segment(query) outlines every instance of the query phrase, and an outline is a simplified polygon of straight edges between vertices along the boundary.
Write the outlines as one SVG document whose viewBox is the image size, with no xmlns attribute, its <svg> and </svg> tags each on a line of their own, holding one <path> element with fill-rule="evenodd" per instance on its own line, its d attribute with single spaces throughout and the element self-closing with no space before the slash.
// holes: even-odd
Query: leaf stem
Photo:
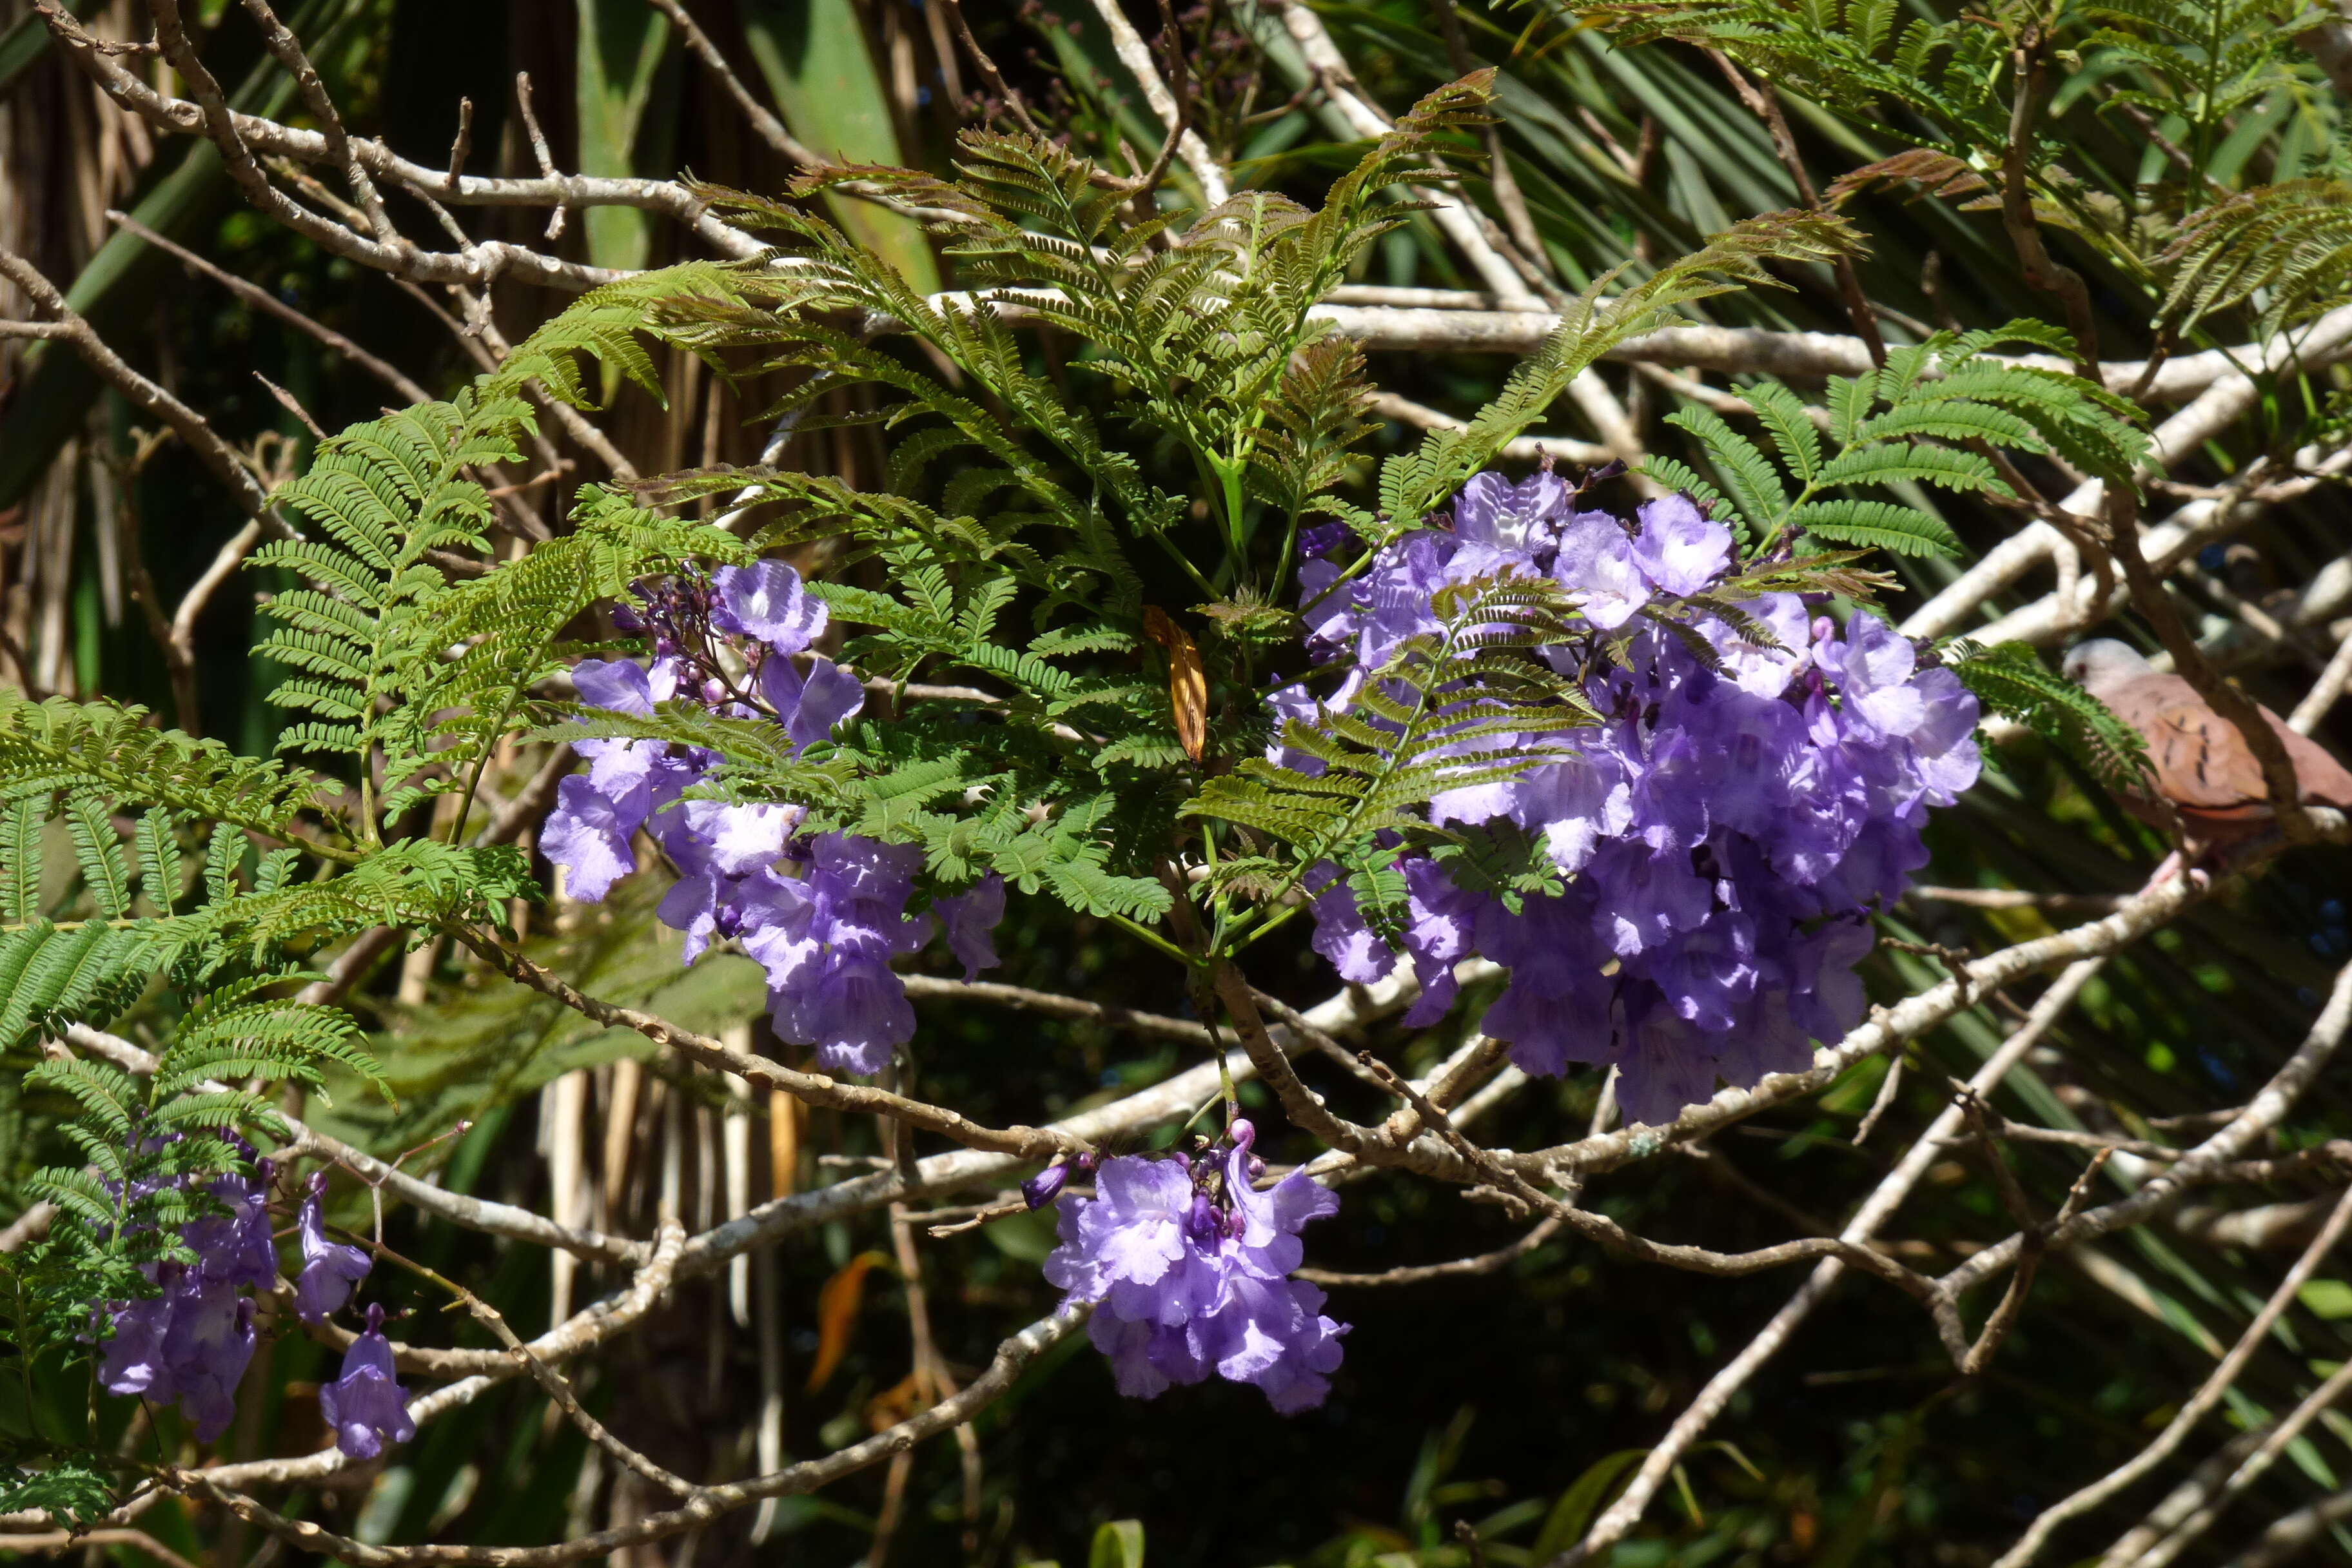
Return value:
<svg viewBox="0 0 2352 1568">
<path fill-rule="evenodd" d="M 1199 966 L 1202 961 L 1153 931 L 1129 917 L 1112 911 L 1108 917 L 1113 923 L 1190 969 Z"/>
</svg>

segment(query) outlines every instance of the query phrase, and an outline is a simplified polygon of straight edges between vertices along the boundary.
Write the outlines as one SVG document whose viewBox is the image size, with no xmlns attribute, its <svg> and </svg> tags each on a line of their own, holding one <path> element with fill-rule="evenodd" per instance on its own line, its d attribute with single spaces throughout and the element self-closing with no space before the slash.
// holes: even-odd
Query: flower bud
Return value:
<svg viewBox="0 0 2352 1568">
<path fill-rule="evenodd" d="M 1045 1206 L 1054 1201 L 1066 1184 L 1072 1172 L 1071 1165 L 1056 1163 L 1021 1184 L 1021 1190 L 1027 1207 L 1032 1210 Z"/>
</svg>

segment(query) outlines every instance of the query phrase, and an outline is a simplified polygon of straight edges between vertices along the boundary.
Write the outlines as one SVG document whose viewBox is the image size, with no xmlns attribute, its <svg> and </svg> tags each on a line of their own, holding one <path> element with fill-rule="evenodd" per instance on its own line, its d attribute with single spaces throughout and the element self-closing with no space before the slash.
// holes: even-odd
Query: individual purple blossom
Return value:
<svg viewBox="0 0 2352 1568">
<path fill-rule="evenodd" d="M 573 742 L 574 750 L 592 763 L 588 774 L 569 776 L 559 784 L 557 803 L 541 830 L 541 846 L 551 863 L 565 868 L 565 894 L 583 902 L 602 902 L 614 882 L 636 868 L 629 841 L 655 813 L 671 806 L 709 765 L 708 757 L 676 757 L 659 742 L 607 739 Z M 626 660 L 586 660 L 573 668 L 574 689 L 584 703 L 639 717 L 651 716 L 655 703 L 676 696 L 680 666 L 675 658 L 663 658 L 648 668 Z"/>
<path fill-rule="evenodd" d="M 780 655 L 789 656 L 809 648 L 823 633 L 828 621 L 825 604 L 808 593 L 798 573 L 787 563 L 769 557 L 745 566 L 723 566 L 712 574 L 713 602 L 709 622 L 722 631 L 757 639 Z"/>
<path fill-rule="evenodd" d="M 363 1248 L 332 1241 L 326 1234 L 323 1197 L 328 1183 L 324 1172 L 312 1174 L 298 1215 L 298 1229 L 304 1263 L 295 1280 L 296 1314 L 307 1322 L 323 1322 L 342 1306 L 358 1282 L 371 1271 L 372 1260 Z"/>
<path fill-rule="evenodd" d="M 601 902 L 615 882 L 636 868 L 629 841 L 638 823 L 583 775 L 570 775 L 559 782 L 556 805 L 545 821 L 540 845 L 551 862 L 565 868 L 564 895 L 583 902 Z"/>
<path fill-rule="evenodd" d="M 740 877 L 774 865 L 804 814 L 798 806 L 771 804 L 730 804 L 713 800 L 688 800 L 674 809 L 681 837 L 696 842 L 707 868 L 722 876 Z"/>
<path fill-rule="evenodd" d="M 1005 910 L 1004 879 L 992 870 L 965 892 L 935 900 L 932 910 L 940 919 L 952 955 L 965 966 L 964 981 L 971 983 L 981 970 L 997 967 L 999 963 L 992 937 Z"/>
<path fill-rule="evenodd" d="M 811 656 L 805 675 L 792 658 L 771 658 L 762 663 L 759 681 L 761 693 L 784 725 L 795 753 L 827 739 L 840 723 L 862 710 L 865 689 L 855 675 L 823 656 Z"/>
<path fill-rule="evenodd" d="M 1343 543 L 1350 531 L 1344 521 L 1333 521 L 1307 527 L 1300 533 L 1297 544 L 1298 552 L 1302 560 L 1314 561 L 1327 556 Z"/>
<path fill-rule="evenodd" d="M 1843 700 L 1842 708 L 1849 725 L 1871 739 L 1907 737 L 1926 721 L 1928 710 L 1923 695 L 1912 686 L 1916 657 L 1910 641 L 1890 626 L 1859 610 L 1849 620 L 1843 641 L 1833 637 L 1822 637 L 1815 654 L 1817 663 L 1837 684 Z"/>
<path fill-rule="evenodd" d="M 1616 520 L 1601 512 L 1579 514 L 1563 536 L 1552 574 L 1574 594 L 1587 621 L 1601 630 L 1614 630 L 1634 616 L 1650 599 L 1652 587 L 1636 559 L 1633 546 Z"/>
<path fill-rule="evenodd" d="M 373 1459 L 380 1454 L 385 1442 L 403 1443 L 414 1437 L 415 1427 L 396 1379 L 396 1370 L 390 1343 L 381 1331 L 383 1314 L 381 1305 L 369 1306 L 366 1329 L 347 1350 L 339 1377 L 319 1388 L 320 1412 L 343 1454 L 354 1459 Z"/>
<path fill-rule="evenodd" d="M 1253 1188 L 1252 1124 L 1236 1118 L 1222 1158 L 1124 1156 L 1101 1163 L 1093 1199 L 1065 1196 L 1059 1204 L 1058 1246 L 1044 1264 L 1046 1280 L 1065 1290 L 1064 1309 L 1094 1302 L 1089 1337 L 1110 1358 L 1119 1392 L 1142 1398 L 1215 1375 L 1259 1386 L 1278 1412 L 1288 1415 L 1321 1405 L 1341 1359 L 1345 1326 L 1322 1314 L 1325 1294 L 1313 1285 L 1287 1278 L 1304 1260 L 1299 1233 L 1309 1221 L 1338 1212 L 1337 1195 L 1296 1170 L 1263 1194 Z"/>
<path fill-rule="evenodd" d="M 1312 946 L 1346 981 L 1367 985 L 1386 978 L 1395 962 L 1395 955 L 1362 916 L 1357 898 L 1335 867 L 1326 864 L 1308 874 L 1307 886 L 1314 896 L 1311 907 L 1317 921 Z"/>
<path fill-rule="evenodd" d="M 1559 528 L 1568 520 L 1570 494 L 1565 483 L 1546 467 L 1516 484 L 1496 473 L 1486 472 L 1471 477 L 1456 498 L 1454 511 L 1454 533 L 1459 541 L 1531 557 L 1557 546 Z"/>
<path fill-rule="evenodd" d="M 268 1205 L 268 1189 L 275 1175 L 275 1163 L 266 1158 L 253 1159 L 251 1148 L 241 1139 L 233 1139 L 234 1145 L 253 1163 L 254 1173 L 249 1179 L 231 1172 L 216 1177 L 209 1186 L 210 1195 L 228 1212 L 196 1220 L 183 1227 L 183 1242 L 197 1255 L 196 1272 L 205 1282 L 225 1285 L 231 1289 L 268 1289 L 278 1278 L 277 1258 Z"/>
<path fill-rule="evenodd" d="M 1660 593 L 1679 597 L 1700 593 L 1722 573 L 1729 559 L 1733 537 L 1727 528 L 1706 518 L 1685 494 L 1675 493 L 1643 503 L 1636 511 L 1641 525 L 1632 542 L 1633 559 L 1651 585 Z"/>
<path fill-rule="evenodd" d="M 1034 1210 L 1051 1203 L 1058 1196 L 1074 1174 L 1091 1174 L 1100 1166 L 1101 1157 L 1092 1151 L 1086 1151 L 1066 1160 L 1058 1161 L 1020 1184 L 1027 1208 Z"/>
<path fill-rule="evenodd" d="M 1538 843 L 1567 883 L 1558 894 L 1504 900 L 1454 887 L 1443 864 L 1416 849 L 1395 862 L 1409 889 L 1400 922 L 1375 930 L 1338 867 L 1325 863 L 1307 877 L 1317 949 L 1349 981 L 1383 978 L 1399 961 L 1381 933 L 1392 933 L 1423 988 L 1414 1020 L 1433 1021 L 1452 999 L 1454 962 L 1475 951 L 1507 967 L 1510 982 L 1480 1024 L 1529 1073 L 1559 1074 L 1570 1062 L 1619 1068 L 1619 1099 L 1629 1121 L 1664 1122 L 1721 1079 L 1739 1086 L 1810 1064 L 1810 1041 L 1840 1038 L 1866 1003 L 1854 966 L 1871 947 L 1867 910 L 1900 895 L 1927 855 L 1920 836 L 1929 808 L 1948 805 L 1977 779 L 1976 701 L 1949 670 L 1923 666 L 1914 645 L 1878 618 L 1857 612 L 1840 628 L 1791 592 L 1733 602 L 1734 615 L 1678 602 L 1716 588 L 1733 566 L 1730 532 L 1678 495 L 1643 504 L 1632 529 L 1601 512 L 1565 515 L 1570 498 L 1482 476 L 1457 502 L 1452 533 L 1427 528 L 1397 539 L 1307 617 L 1309 658 L 1354 662 L 1324 702 L 1343 710 L 1374 656 L 1434 624 L 1432 585 L 1510 573 L 1548 572 L 1579 606 L 1594 635 L 1534 651 L 1580 685 L 1599 723 L 1528 742 L 1570 754 L 1516 774 L 1433 795 L 1432 825 L 1510 822 Z M 1716 654 L 1711 665 L 1669 630 L 1633 620 L 1643 611 L 1678 617 Z M 1304 686 L 1270 697 L 1277 714 L 1312 714 Z M 1272 760 L 1298 766 L 1277 744 Z"/>
<path fill-rule="evenodd" d="M 164 1339 L 169 1373 L 180 1408 L 199 1441 L 213 1442 L 226 1431 L 236 1415 L 235 1395 L 254 1354 L 257 1341 L 253 1299 L 217 1280 L 182 1295 L 175 1305 L 172 1331 Z"/>
</svg>

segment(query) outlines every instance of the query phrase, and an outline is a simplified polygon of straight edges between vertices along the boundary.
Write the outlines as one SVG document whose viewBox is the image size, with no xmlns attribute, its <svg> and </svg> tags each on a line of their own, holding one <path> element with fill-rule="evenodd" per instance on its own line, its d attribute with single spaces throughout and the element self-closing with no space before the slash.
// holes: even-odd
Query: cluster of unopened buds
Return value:
<svg viewBox="0 0 2352 1568">
<path fill-rule="evenodd" d="M 99 1382 L 108 1391 L 178 1407 L 201 1442 L 217 1439 L 236 1415 L 235 1394 L 258 1343 L 255 1295 L 274 1292 L 279 1278 L 268 1201 L 276 1163 L 230 1139 L 253 1175 L 221 1174 L 207 1192 L 226 1212 L 183 1225 L 178 1240 L 194 1261 L 169 1260 L 144 1267 L 156 1295 L 105 1304 L 110 1332 L 101 1348 Z M 405 1442 L 415 1431 L 395 1378 L 381 1307 L 370 1306 L 366 1329 L 349 1348 L 339 1377 L 320 1388 L 320 1407 L 342 1451 L 354 1458 L 374 1458 L 385 1441 Z M 325 1176 L 311 1176 L 298 1211 L 297 1228 L 303 1261 L 292 1286 L 297 1317 L 322 1325 L 342 1308 L 372 1266 L 367 1252 L 328 1237 L 324 1211 Z"/>
</svg>

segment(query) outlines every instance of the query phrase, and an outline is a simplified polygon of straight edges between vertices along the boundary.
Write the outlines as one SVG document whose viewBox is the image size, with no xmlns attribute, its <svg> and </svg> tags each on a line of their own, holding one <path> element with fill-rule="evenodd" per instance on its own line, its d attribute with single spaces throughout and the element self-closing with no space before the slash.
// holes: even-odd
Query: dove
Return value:
<svg viewBox="0 0 2352 1568">
<path fill-rule="evenodd" d="M 2104 638 L 2085 641 L 2069 651 L 2063 665 L 2064 674 L 2088 690 L 2146 740 L 2155 792 L 2118 792 L 2118 798 L 2134 815 L 2164 831 L 2177 831 L 2197 847 L 2236 845 L 2261 836 L 2272 826 L 2273 812 L 2261 765 L 2234 725 L 2213 710 L 2183 677 L 2157 671 L 2144 656 L 2123 642 Z M 2279 737 L 2298 778 L 2301 804 L 2352 809 L 2352 773 L 2316 742 L 2293 731 L 2266 707 L 2258 710 Z"/>
</svg>

